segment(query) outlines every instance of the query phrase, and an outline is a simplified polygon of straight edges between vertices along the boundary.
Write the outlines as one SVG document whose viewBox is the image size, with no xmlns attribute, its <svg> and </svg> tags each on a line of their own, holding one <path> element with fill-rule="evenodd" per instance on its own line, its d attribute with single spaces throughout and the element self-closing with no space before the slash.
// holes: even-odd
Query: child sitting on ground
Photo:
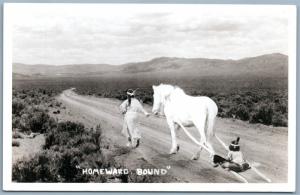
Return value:
<svg viewBox="0 0 300 195">
<path fill-rule="evenodd" d="M 224 158 L 218 155 L 215 155 L 213 160 L 217 167 L 219 165 L 223 168 L 229 171 L 241 172 L 247 170 L 251 168 L 244 158 L 243 154 L 240 150 L 239 142 L 240 138 L 238 137 L 236 140 L 232 141 L 228 148 L 228 153 L 227 158 Z"/>
</svg>

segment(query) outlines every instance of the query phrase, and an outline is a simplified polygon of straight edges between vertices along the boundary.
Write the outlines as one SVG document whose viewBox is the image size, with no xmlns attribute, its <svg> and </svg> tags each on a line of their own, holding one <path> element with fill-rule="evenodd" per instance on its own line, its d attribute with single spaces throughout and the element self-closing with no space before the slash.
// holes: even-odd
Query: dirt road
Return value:
<svg viewBox="0 0 300 195">
<path fill-rule="evenodd" d="M 178 153 L 174 155 L 169 155 L 168 153 L 171 146 L 171 139 L 168 127 L 164 118 L 160 118 L 152 116 L 147 118 L 141 114 L 140 126 L 142 133 L 142 139 L 140 147 L 133 149 L 134 154 L 126 162 L 135 161 L 134 157 L 138 158 L 142 157 L 158 168 L 165 168 L 169 166 L 168 174 L 177 179 L 178 182 L 209 183 L 231 183 L 240 181 L 230 173 L 219 167 L 213 168 L 208 159 L 208 155 L 203 149 L 200 159 L 196 161 L 190 160 L 195 151 L 197 151 L 197 146 L 186 136 L 182 130 L 177 131 L 178 142 L 180 145 L 180 149 Z M 227 143 L 239 136 L 241 137 L 241 147 L 247 160 L 251 162 L 258 162 L 262 165 L 257 168 L 270 178 L 274 182 L 278 183 L 287 182 L 287 151 L 288 129 L 282 127 L 278 128 L 266 126 L 258 124 L 250 124 L 238 120 L 218 118 L 216 122 L 216 133 Z M 126 138 L 121 135 L 121 132 L 123 120 L 119 110 L 120 101 L 113 99 L 98 98 L 91 96 L 82 96 L 77 94 L 71 90 L 66 90 L 57 98 L 66 106 L 67 114 L 70 120 L 82 122 L 88 127 L 92 127 L 100 123 L 105 134 L 113 143 L 126 146 Z M 250 182 L 257 183 L 266 182 L 251 171 L 248 171 L 241 174 Z M 218 154 L 225 156 L 226 152 L 215 139 L 213 144 Z M 195 128 L 188 128 L 195 136 L 197 132 Z M 145 106 L 146 110 L 151 111 L 151 107 Z"/>
</svg>

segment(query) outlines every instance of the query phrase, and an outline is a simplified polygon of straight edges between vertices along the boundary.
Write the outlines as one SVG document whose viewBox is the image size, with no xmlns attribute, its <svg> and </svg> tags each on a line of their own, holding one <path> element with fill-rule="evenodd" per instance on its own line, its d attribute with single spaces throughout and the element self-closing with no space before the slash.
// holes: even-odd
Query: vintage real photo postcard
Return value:
<svg viewBox="0 0 300 195">
<path fill-rule="evenodd" d="M 23 191 L 206 191 L 286 192 L 295 190 L 296 112 L 296 7 L 289 5 L 217 5 L 183 4 L 4 4 L 4 70 L 3 159 L 3 174 L 4 190 Z"/>
</svg>

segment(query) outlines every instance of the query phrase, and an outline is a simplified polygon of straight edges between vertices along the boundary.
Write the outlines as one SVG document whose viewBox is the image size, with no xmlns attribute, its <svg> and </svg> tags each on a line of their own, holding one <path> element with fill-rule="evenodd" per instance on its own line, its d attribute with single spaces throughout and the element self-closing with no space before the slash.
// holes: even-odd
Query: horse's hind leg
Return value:
<svg viewBox="0 0 300 195">
<path fill-rule="evenodd" d="M 175 134 L 176 136 L 176 132 L 180 129 L 180 126 L 176 123 L 174 123 Z M 179 144 L 177 142 L 176 151 L 178 152 L 180 148 Z"/>
<path fill-rule="evenodd" d="M 205 125 L 206 117 L 200 117 L 200 119 L 198 118 L 199 119 L 194 119 L 194 124 L 198 131 L 200 135 L 200 143 L 206 144 L 207 139 L 206 141 L 205 129 Z M 198 160 L 200 156 L 202 149 L 202 148 L 200 145 L 199 148 L 195 154 L 193 155 L 191 159 L 194 160 Z"/>
<path fill-rule="evenodd" d="M 170 129 L 172 141 L 172 146 L 170 150 L 169 154 L 175 154 L 177 153 L 179 149 L 179 145 L 177 143 L 175 129 L 175 124 L 172 120 L 168 119 L 167 118 L 167 122 Z"/>
<path fill-rule="evenodd" d="M 191 160 L 198 160 L 200 157 L 201 152 L 203 148 L 202 148 L 200 145 L 199 150 L 197 150 L 195 154 L 192 156 Z"/>
<path fill-rule="evenodd" d="M 206 144 L 208 147 L 212 152 L 211 156 L 210 156 L 212 159 L 215 154 L 214 148 L 213 147 L 211 143 L 212 138 L 215 137 L 214 128 L 216 116 L 217 115 L 209 114 L 207 120 L 207 130 L 206 128 L 207 136 L 207 142 Z"/>
</svg>

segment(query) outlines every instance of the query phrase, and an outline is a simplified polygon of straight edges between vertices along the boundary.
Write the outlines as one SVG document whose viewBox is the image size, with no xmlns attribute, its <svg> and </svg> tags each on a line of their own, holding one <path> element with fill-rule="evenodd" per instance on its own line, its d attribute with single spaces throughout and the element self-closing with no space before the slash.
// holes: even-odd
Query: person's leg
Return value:
<svg viewBox="0 0 300 195">
<path fill-rule="evenodd" d="M 250 163 L 245 162 L 247 163 L 243 163 L 242 166 L 243 171 L 244 170 L 247 170 L 251 168 L 249 164 Z"/>
<path fill-rule="evenodd" d="M 134 132 L 135 142 L 135 146 L 136 148 L 140 145 L 141 133 L 140 129 L 137 122 L 135 124 Z"/>
<path fill-rule="evenodd" d="M 138 122 L 137 119 L 138 119 L 136 115 L 132 115 L 131 122 L 130 126 L 132 135 L 132 147 L 138 147 L 140 143 L 141 135 L 141 133 L 138 126 Z"/>
<path fill-rule="evenodd" d="M 223 157 L 218 155 L 214 155 L 213 158 L 214 163 L 224 163 L 228 161 L 227 159 L 223 158 Z"/>
<path fill-rule="evenodd" d="M 135 147 L 138 147 L 140 145 L 140 141 L 141 137 L 139 134 L 135 133 L 133 135 L 133 142 L 132 140 L 133 145 L 131 146 Z M 138 130 L 136 127 L 135 129 L 138 131 Z"/>
<path fill-rule="evenodd" d="M 133 133 L 134 125 L 133 119 L 131 115 L 132 114 L 127 113 L 125 118 L 127 126 L 127 132 L 129 136 L 128 135 L 129 139 L 128 138 L 129 143 L 126 145 L 133 147 L 134 147 L 134 131 Z"/>
<path fill-rule="evenodd" d="M 225 169 L 228 169 L 229 170 L 230 163 L 229 162 L 225 162 L 221 164 L 221 167 Z"/>
<path fill-rule="evenodd" d="M 241 172 L 242 170 L 241 164 L 240 166 L 239 164 L 232 162 L 226 162 L 221 165 L 222 167 L 223 168 L 229 170 L 230 170 L 237 172 Z"/>
<path fill-rule="evenodd" d="M 127 122 L 124 118 L 124 121 L 123 125 L 122 134 L 127 138 L 127 142 L 126 146 L 130 147 L 131 145 L 131 135 L 128 128 Z"/>
<path fill-rule="evenodd" d="M 124 117 L 123 127 L 122 128 L 121 134 L 125 136 L 126 137 L 130 136 L 128 134 L 127 125 Z"/>
<path fill-rule="evenodd" d="M 241 165 L 234 163 L 233 163 L 230 168 L 232 170 L 236 172 L 242 172 L 243 170 L 241 166 Z"/>
</svg>

